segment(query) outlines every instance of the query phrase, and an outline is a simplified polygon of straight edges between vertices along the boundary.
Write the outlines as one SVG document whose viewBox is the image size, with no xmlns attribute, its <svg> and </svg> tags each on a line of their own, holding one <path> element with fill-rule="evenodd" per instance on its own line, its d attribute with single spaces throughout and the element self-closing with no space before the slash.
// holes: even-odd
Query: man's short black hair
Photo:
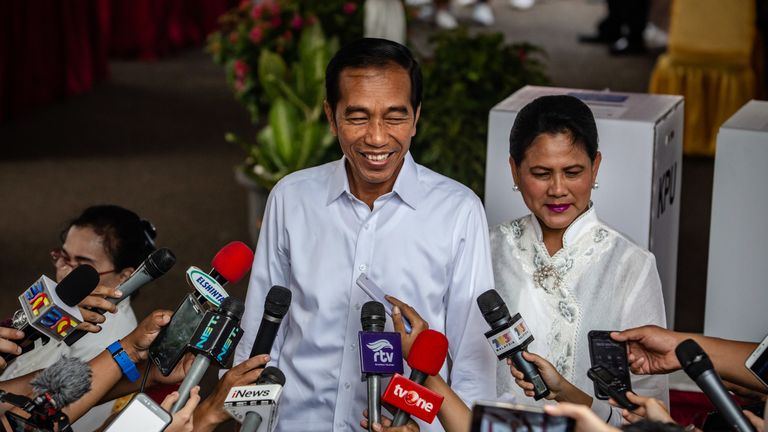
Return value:
<svg viewBox="0 0 768 432">
<path fill-rule="evenodd" d="M 341 74 L 344 69 L 351 68 L 359 68 L 376 67 L 383 68 L 395 64 L 400 66 L 407 71 L 410 77 L 411 89 L 410 100 L 414 113 L 421 104 L 422 92 L 422 75 L 419 65 L 408 48 L 396 42 L 384 39 L 372 38 L 361 38 L 343 47 L 336 53 L 327 66 L 325 81 L 327 101 L 334 112 L 337 104 L 341 96 L 339 84 Z"/>
<path fill-rule="evenodd" d="M 594 117 L 589 107 L 583 102 L 575 97 L 567 95 L 552 95 L 539 97 L 528 104 L 518 113 L 511 131 L 509 152 L 516 165 L 520 166 L 531 143 L 541 134 L 549 134 L 554 135 L 562 133 L 569 134 L 574 144 L 580 146 L 585 150 L 591 161 L 595 160 L 598 149 L 598 136 Z"/>
</svg>

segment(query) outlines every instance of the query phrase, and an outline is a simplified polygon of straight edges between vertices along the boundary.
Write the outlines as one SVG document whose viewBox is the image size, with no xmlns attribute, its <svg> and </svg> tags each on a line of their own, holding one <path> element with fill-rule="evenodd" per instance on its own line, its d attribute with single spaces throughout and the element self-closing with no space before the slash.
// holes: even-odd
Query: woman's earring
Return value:
<svg viewBox="0 0 768 432">
<path fill-rule="evenodd" d="M 513 186 L 513 191 L 518 192 L 519 192 L 519 188 L 515 183 Z"/>
<path fill-rule="evenodd" d="M 599 182 L 597 181 L 595 181 L 592 187 L 593 190 L 595 190 L 599 189 Z"/>
</svg>

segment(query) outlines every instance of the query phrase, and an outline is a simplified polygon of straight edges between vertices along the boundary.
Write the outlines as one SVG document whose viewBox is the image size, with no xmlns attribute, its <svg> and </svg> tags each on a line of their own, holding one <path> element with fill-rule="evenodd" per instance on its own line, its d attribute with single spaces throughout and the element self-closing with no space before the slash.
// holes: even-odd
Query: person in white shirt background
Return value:
<svg viewBox="0 0 768 432">
<path fill-rule="evenodd" d="M 56 282 L 60 281 L 74 268 L 82 264 L 92 265 L 100 275 L 99 286 L 79 305 L 85 322 L 78 328 L 90 332 L 71 346 L 63 342 L 50 341 L 44 345 L 39 339 L 32 350 L 11 361 L 0 376 L 0 380 L 6 380 L 48 367 L 64 356 L 75 357 L 87 362 L 102 352 L 108 345 L 130 333 L 138 325 L 128 297 L 116 305 L 106 301 L 106 297 L 120 297 L 115 288 L 133 272 L 155 248 L 154 239 L 156 232 L 154 226 L 131 211 L 115 205 L 99 205 L 86 208 L 82 214 L 69 223 L 61 236 L 61 245 L 50 252 L 56 274 Z M 73 425 L 75 431 L 91 431 L 101 425 L 111 412 L 113 401 L 94 408 L 85 416 Z M 93 312 L 92 307 L 109 311 L 103 315 Z"/>
<path fill-rule="evenodd" d="M 386 292 L 418 308 L 433 329 L 447 334 L 452 369 L 444 365 L 441 373 L 466 402 L 495 396 L 495 377 L 487 372 L 497 363 L 481 334 L 488 329 L 474 302 L 479 294 L 493 287 L 486 219 L 480 199 L 464 186 L 415 163 L 409 152 L 411 138 L 416 134 L 421 104 L 421 72 L 409 49 L 392 41 L 367 38 L 352 43 L 339 50 L 326 68 L 326 112 L 332 132 L 338 138 L 344 157 L 340 160 L 294 173 L 281 180 L 270 193 L 253 265 L 242 323 L 245 332 L 235 354 L 235 366 L 248 358 L 262 317 L 266 294 L 273 284 L 288 287 L 293 293 L 292 305 L 282 323 L 271 353 L 272 363 L 285 373 L 286 383 L 281 398 L 278 431 L 301 431 L 357 430 L 360 413 L 367 404 L 366 386 L 361 382 L 357 342 L 362 304 L 370 300 L 354 283 L 363 272 Z M 421 429 L 439 430 L 438 424 Z"/>
</svg>

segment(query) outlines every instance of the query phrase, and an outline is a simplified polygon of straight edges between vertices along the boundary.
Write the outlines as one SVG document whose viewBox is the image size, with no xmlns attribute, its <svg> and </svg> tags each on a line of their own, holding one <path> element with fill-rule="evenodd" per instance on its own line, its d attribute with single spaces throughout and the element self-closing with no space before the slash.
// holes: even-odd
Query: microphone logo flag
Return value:
<svg viewBox="0 0 768 432">
<path fill-rule="evenodd" d="M 186 272 L 188 283 L 192 286 L 208 301 L 215 306 L 219 307 L 224 299 L 229 296 L 226 290 L 211 276 L 195 266 L 191 266 Z"/>
<path fill-rule="evenodd" d="M 55 292 L 57 284 L 47 276 L 42 276 L 18 297 L 23 310 L 24 318 L 18 316 L 18 323 L 23 325 L 27 323 L 43 334 L 58 341 L 62 340 L 70 334 L 82 321 L 82 317 L 76 306 L 68 306 Z"/>
<path fill-rule="evenodd" d="M 402 352 L 400 334 L 392 332 L 372 332 L 360 331 L 359 336 L 361 371 L 364 374 L 376 374 L 387 375 L 397 373 L 402 373 L 403 369 L 402 358 Z"/>
<path fill-rule="evenodd" d="M 388 386 L 383 395 L 382 400 L 411 415 L 431 424 L 439 410 L 444 398 L 440 395 L 406 378 L 399 374 L 395 374 L 390 381 Z"/>
</svg>

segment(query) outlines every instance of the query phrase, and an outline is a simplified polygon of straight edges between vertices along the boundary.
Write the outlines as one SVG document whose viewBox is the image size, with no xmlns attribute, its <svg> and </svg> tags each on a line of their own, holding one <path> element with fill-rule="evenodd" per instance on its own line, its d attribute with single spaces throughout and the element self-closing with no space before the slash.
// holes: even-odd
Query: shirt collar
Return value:
<svg viewBox="0 0 768 432">
<path fill-rule="evenodd" d="M 415 209 L 426 193 L 422 184 L 418 178 L 418 167 L 409 151 L 405 156 L 403 165 L 393 186 L 393 192 L 399 196 L 404 203 Z M 344 193 L 351 193 L 349 187 L 349 182 L 345 166 L 346 158 L 342 157 L 337 163 L 329 179 L 327 199 L 326 204 L 329 205 Z"/>
<path fill-rule="evenodd" d="M 588 209 L 571 223 L 566 230 L 563 236 L 563 248 L 567 247 L 572 244 L 583 234 L 588 232 L 592 227 L 598 223 L 598 219 L 592 202 L 590 201 Z M 543 233 L 539 222 L 535 215 L 531 214 L 532 223 L 536 236 L 539 241 L 543 241 Z"/>
</svg>

